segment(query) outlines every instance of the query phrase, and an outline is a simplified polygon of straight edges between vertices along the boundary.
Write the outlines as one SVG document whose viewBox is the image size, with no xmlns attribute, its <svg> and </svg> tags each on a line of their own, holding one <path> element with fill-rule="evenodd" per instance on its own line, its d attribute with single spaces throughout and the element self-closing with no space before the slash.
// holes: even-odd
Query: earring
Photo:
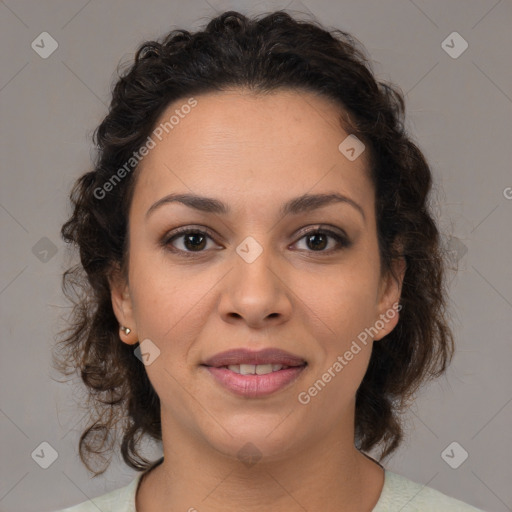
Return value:
<svg viewBox="0 0 512 512">
<path fill-rule="evenodd" d="M 120 327 L 123 332 L 127 335 L 129 335 L 131 331 L 131 329 L 127 327 L 123 326 Z"/>
</svg>

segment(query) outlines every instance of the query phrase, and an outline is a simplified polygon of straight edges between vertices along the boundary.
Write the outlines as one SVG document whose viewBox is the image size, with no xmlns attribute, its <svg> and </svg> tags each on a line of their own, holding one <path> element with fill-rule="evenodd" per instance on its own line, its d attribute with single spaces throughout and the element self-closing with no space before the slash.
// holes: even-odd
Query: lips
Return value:
<svg viewBox="0 0 512 512">
<path fill-rule="evenodd" d="M 300 377 L 307 366 L 307 361 L 296 355 L 283 350 L 272 348 L 268 348 L 258 351 L 252 351 L 245 349 L 235 349 L 217 354 L 205 361 L 202 365 L 218 384 L 235 395 L 246 398 L 264 398 L 290 386 Z"/>
<path fill-rule="evenodd" d="M 307 363 L 303 358 L 283 350 L 272 348 L 269 348 L 258 351 L 252 351 L 245 349 L 233 349 L 215 355 L 204 361 L 203 365 L 217 368 L 240 365 L 281 365 L 284 367 L 294 367 L 307 365 Z"/>
</svg>

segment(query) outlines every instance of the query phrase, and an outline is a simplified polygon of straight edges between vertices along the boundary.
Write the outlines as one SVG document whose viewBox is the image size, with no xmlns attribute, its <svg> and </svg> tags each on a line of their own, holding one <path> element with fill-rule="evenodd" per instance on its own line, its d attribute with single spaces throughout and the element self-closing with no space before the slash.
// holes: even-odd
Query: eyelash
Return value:
<svg viewBox="0 0 512 512">
<path fill-rule="evenodd" d="M 186 257 L 196 257 L 205 252 L 205 250 L 197 251 L 185 251 L 172 247 L 171 242 L 188 234 L 197 234 L 208 237 L 213 240 L 215 236 L 210 231 L 196 228 L 184 227 L 186 228 L 180 228 L 171 234 L 164 236 L 161 242 L 164 248 L 174 253 L 178 253 L 183 255 Z M 327 255 L 341 250 L 345 248 L 349 248 L 352 244 L 347 237 L 340 234 L 327 228 L 317 227 L 302 234 L 298 241 L 310 235 L 323 234 L 327 235 L 332 238 L 338 243 L 338 247 L 325 251 L 326 250 L 316 251 L 310 250 L 306 252 L 315 253 L 321 255 Z"/>
</svg>

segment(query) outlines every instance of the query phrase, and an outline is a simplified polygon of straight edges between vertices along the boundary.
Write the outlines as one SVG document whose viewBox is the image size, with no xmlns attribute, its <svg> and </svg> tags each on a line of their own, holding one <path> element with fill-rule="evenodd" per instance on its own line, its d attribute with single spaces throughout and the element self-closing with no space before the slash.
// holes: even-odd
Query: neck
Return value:
<svg viewBox="0 0 512 512">
<path fill-rule="evenodd" d="M 221 454 L 210 446 L 197 440 L 192 441 L 190 431 L 182 432 L 178 429 L 167 429 L 163 426 L 164 461 L 145 476 L 140 485 L 136 500 L 137 512 L 147 512 L 173 510 L 220 512 L 240 511 L 255 512 L 263 509 L 275 512 L 317 510 L 328 512 L 371 511 L 379 499 L 384 481 L 384 472 L 381 466 L 357 450 L 352 442 L 342 443 L 339 438 L 339 432 L 326 438 L 312 440 L 301 444 L 300 448 L 278 458 L 263 457 L 256 461 L 243 460 Z"/>
</svg>

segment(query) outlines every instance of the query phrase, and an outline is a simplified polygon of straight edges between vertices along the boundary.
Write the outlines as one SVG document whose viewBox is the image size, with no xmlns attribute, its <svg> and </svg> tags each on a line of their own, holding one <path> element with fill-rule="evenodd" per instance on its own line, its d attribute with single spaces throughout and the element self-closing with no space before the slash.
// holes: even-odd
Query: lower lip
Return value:
<svg viewBox="0 0 512 512">
<path fill-rule="evenodd" d="M 297 379 L 307 365 L 296 367 L 291 367 L 263 375 L 242 375 L 225 368 L 210 367 L 206 366 L 207 369 L 221 385 L 238 395 L 250 398 L 255 398 L 269 395 L 282 389 Z"/>
</svg>

